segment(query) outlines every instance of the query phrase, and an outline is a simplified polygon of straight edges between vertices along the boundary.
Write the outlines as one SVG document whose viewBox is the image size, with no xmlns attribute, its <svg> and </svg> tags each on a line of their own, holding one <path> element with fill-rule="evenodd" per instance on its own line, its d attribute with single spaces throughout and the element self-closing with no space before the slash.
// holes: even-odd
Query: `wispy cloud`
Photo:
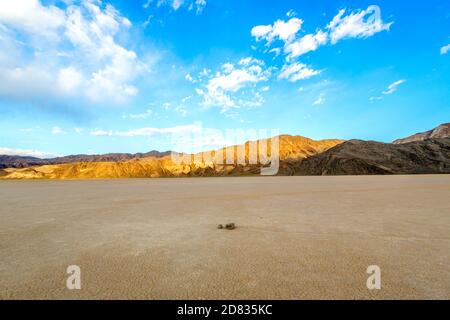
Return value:
<svg viewBox="0 0 450 320">
<path fill-rule="evenodd" d="M 148 127 L 130 130 L 128 131 L 116 132 L 115 135 L 120 136 L 126 137 L 147 136 L 152 136 L 158 134 L 172 134 L 183 133 L 198 132 L 202 130 L 201 125 L 195 124 L 190 124 L 192 125 L 177 126 L 164 128 Z"/>
<path fill-rule="evenodd" d="M 279 79 L 287 79 L 292 82 L 294 82 L 300 80 L 304 80 L 312 77 L 321 73 L 321 71 L 310 68 L 306 65 L 301 63 L 292 63 L 294 64 L 284 65 L 281 71 L 278 76 Z"/>
<path fill-rule="evenodd" d="M 396 92 L 401 84 L 405 83 L 407 81 L 404 79 L 400 79 L 390 84 L 385 90 L 381 92 L 381 95 L 373 96 L 372 96 L 368 99 L 372 102 L 383 100 L 383 96 L 390 95 Z"/>
<path fill-rule="evenodd" d="M 201 132 L 202 128 L 201 124 L 195 123 L 193 124 L 170 127 L 161 128 L 153 127 L 146 127 L 124 131 L 118 131 L 98 129 L 94 129 L 89 131 L 89 135 L 100 137 L 110 137 L 114 136 L 129 137 L 148 136 L 152 136 L 158 134 L 177 134 Z"/>
<path fill-rule="evenodd" d="M 111 131 L 107 131 L 99 129 L 96 129 L 89 132 L 89 134 L 93 136 L 112 136 L 113 134 L 113 132 Z"/>
<path fill-rule="evenodd" d="M 320 105 L 324 103 L 324 96 L 323 94 L 319 94 L 321 95 L 313 102 L 313 106 L 314 104 L 315 106 Z"/>
<path fill-rule="evenodd" d="M 147 9 L 154 4 L 157 7 L 168 6 L 175 11 L 183 7 L 187 8 L 188 11 L 193 11 L 193 10 L 198 14 L 200 14 L 206 6 L 207 2 L 206 0 L 147 0 L 143 3 L 142 8 Z"/>
<path fill-rule="evenodd" d="M 18 149 L 10 148 L 0 147 L 0 154 L 3 155 L 9 155 L 24 156 L 28 156 L 42 158 L 48 158 L 55 157 L 59 156 L 59 155 L 42 151 L 26 149 Z"/>
<path fill-rule="evenodd" d="M 153 114 L 153 110 L 149 109 L 148 108 L 145 112 L 134 114 L 126 114 L 122 115 L 122 118 L 125 119 L 145 119 L 152 116 Z"/>
<path fill-rule="evenodd" d="M 347 38 L 367 38 L 372 36 L 377 33 L 384 31 L 388 31 L 393 23 L 394 22 L 384 23 L 381 18 L 380 7 L 372 5 L 365 10 L 354 11 L 347 15 L 345 15 L 346 9 L 340 10 L 327 27 L 330 34 L 330 40 L 333 45 L 340 40 Z"/>
<path fill-rule="evenodd" d="M 396 81 L 392 83 L 388 86 L 387 90 L 383 91 L 382 94 L 387 95 L 391 94 L 397 91 L 399 85 L 400 85 L 407 81 L 403 79 Z"/>
<path fill-rule="evenodd" d="M 66 132 L 64 130 L 57 126 L 54 126 L 51 131 L 53 133 L 51 134 L 57 135 L 62 134 L 66 134 Z"/>
</svg>

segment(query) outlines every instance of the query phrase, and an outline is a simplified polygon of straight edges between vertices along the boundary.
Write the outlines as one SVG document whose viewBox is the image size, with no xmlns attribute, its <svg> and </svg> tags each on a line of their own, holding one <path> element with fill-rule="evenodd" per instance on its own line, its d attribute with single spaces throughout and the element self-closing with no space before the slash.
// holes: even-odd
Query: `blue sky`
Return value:
<svg viewBox="0 0 450 320">
<path fill-rule="evenodd" d="M 45 156 L 83 153 L 144 152 L 151 150 L 183 149 L 183 145 L 174 145 L 173 135 L 188 135 L 200 129 L 223 132 L 227 129 L 277 129 L 282 133 L 307 136 L 316 139 L 333 138 L 390 141 L 450 121 L 450 2 L 433 0 L 419 5 L 400 0 L 378 1 L 305 1 L 295 0 L 273 1 L 196 0 L 88 1 L 0 0 L 0 153 Z M 203 143 L 202 148 L 216 147 L 226 141 L 214 137 Z"/>
</svg>

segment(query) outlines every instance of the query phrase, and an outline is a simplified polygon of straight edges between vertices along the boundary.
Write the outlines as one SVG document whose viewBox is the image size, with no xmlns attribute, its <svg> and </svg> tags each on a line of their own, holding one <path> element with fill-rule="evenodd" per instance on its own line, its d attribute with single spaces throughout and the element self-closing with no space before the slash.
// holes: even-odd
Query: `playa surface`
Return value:
<svg viewBox="0 0 450 320">
<path fill-rule="evenodd" d="M 0 181 L 0 299 L 26 298 L 39 299 L 79 298 L 198 299 L 363 299 L 450 298 L 450 175 L 412 176 L 278 177 L 202 178 L 68 181 Z M 67 290 L 66 285 L 66 267 L 77 264 L 81 269 L 81 290 Z M 381 290 L 367 290 L 368 265 L 378 265 L 381 269 Z M 216 225 L 234 221 L 238 227 L 234 230 L 219 230 Z"/>
</svg>

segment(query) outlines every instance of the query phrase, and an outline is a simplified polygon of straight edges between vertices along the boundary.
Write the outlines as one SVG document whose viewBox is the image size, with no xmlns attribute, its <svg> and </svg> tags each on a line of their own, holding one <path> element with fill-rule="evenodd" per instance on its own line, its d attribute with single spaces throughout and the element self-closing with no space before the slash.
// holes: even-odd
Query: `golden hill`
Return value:
<svg viewBox="0 0 450 320">
<path fill-rule="evenodd" d="M 170 156 L 158 158 L 153 157 L 139 158 L 124 161 L 112 162 L 82 162 L 62 164 L 34 166 L 27 168 L 8 168 L 0 175 L 0 179 L 84 179 L 107 178 L 142 178 L 165 177 L 198 176 L 218 176 L 259 174 L 260 165 L 245 165 L 237 164 L 235 155 L 234 164 L 225 164 L 226 149 L 231 148 L 236 151 L 240 147 L 245 149 L 245 157 L 248 164 L 249 150 L 249 143 L 239 146 L 233 146 L 211 152 L 214 160 L 207 159 L 204 153 L 190 155 L 191 161 L 185 164 L 174 163 Z M 321 153 L 343 142 L 342 140 L 323 140 L 317 141 L 300 136 L 280 135 L 279 139 L 280 161 L 286 161 L 300 159 Z M 271 141 L 261 140 L 257 142 L 257 153 L 259 158 L 259 146 Z M 268 154 L 271 155 L 270 143 L 268 143 Z M 218 162 L 217 159 L 224 159 Z"/>
</svg>

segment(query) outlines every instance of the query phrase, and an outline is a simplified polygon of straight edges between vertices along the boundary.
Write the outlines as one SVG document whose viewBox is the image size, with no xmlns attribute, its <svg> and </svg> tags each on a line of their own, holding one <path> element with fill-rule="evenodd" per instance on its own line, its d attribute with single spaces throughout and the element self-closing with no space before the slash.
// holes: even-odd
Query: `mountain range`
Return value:
<svg viewBox="0 0 450 320">
<path fill-rule="evenodd" d="M 41 158 L 25 156 L 5 155 L 0 155 L 0 168 L 23 168 L 33 166 L 55 164 L 59 164 L 81 162 L 113 162 L 129 160 L 137 158 L 143 158 L 150 157 L 161 158 L 171 154 L 171 151 L 161 152 L 154 150 L 149 152 L 132 154 L 128 153 L 112 153 L 96 155 L 86 155 L 84 154 L 42 159 Z"/>
<path fill-rule="evenodd" d="M 396 140 L 392 143 L 384 143 L 372 141 L 331 139 L 317 141 L 301 136 L 279 135 L 280 157 L 279 175 L 347 175 L 394 174 L 450 173 L 450 122 L 439 126 L 432 130 Z M 77 155 L 47 159 L 28 157 L 0 155 L 0 179 L 80 179 L 103 178 L 147 178 L 156 177 L 255 175 L 260 173 L 260 165 L 239 165 L 236 160 L 234 164 L 221 164 L 221 162 L 206 161 L 203 153 L 195 155 L 197 160 L 187 164 L 179 164 L 172 162 L 170 151 L 164 152 L 153 151 L 146 153 L 131 154 L 123 153 L 115 153 L 100 155 Z M 212 151 L 213 156 L 225 157 L 226 148 Z M 249 157 L 249 141 L 243 145 L 246 159 Z M 262 143 L 267 141 L 259 140 L 258 146 Z M 237 150 L 238 146 L 228 147 Z"/>
</svg>

